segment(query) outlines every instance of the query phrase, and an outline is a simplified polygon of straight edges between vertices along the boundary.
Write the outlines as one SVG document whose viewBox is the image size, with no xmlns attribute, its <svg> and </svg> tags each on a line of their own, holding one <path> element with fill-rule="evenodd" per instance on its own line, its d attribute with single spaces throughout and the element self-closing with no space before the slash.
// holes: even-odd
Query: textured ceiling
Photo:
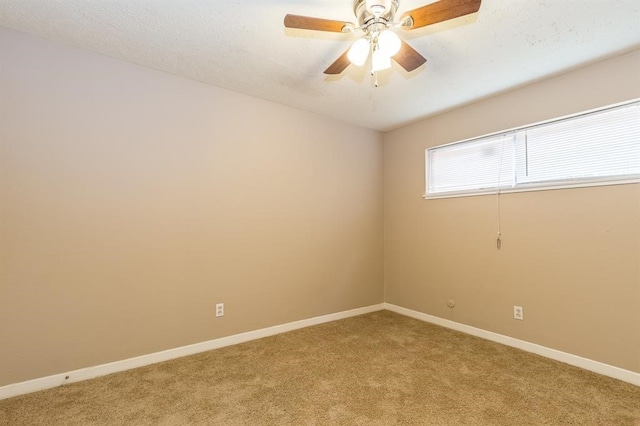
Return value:
<svg viewBox="0 0 640 426">
<path fill-rule="evenodd" d="M 375 88 L 367 69 L 350 66 L 340 76 L 326 76 L 321 72 L 356 40 L 355 35 L 284 29 L 283 16 L 288 13 L 354 22 L 352 0 L 0 0 L 0 25 L 254 96 L 329 116 L 378 130 L 387 130 L 450 108 L 600 59 L 640 48 L 640 0 L 483 0 L 479 13 L 412 31 L 396 31 L 429 61 L 411 74 L 396 66 L 379 74 L 380 87 Z M 401 0 L 399 13 L 430 3 L 434 0 Z"/>
</svg>

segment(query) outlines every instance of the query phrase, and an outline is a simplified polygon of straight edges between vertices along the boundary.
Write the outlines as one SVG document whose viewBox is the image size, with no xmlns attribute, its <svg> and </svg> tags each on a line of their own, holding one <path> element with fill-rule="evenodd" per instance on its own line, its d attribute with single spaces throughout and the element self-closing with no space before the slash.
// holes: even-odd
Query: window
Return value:
<svg viewBox="0 0 640 426">
<path fill-rule="evenodd" d="M 427 197 L 466 195 L 511 190 L 527 190 L 544 188 L 624 183 L 632 181 L 640 181 L 640 100 L 625 104 L 507 131 L 492 135 L 427 149 L 426 154 L 426 169 Z"/>
</svg>

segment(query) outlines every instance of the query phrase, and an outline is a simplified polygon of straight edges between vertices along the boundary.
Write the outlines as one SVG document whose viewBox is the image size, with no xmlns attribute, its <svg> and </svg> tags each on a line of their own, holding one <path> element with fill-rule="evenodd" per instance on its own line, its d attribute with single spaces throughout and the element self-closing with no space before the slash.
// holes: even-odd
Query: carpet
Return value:
<svg viewBox="0 0 640 426">
<path fill-rule="evenodd" d="M 539 425 L 543 424 L 640 425 L 640 387 L 616 380 L 516 349 L 386 311 L 373 313 L 315 326 L 212 351 L 0 401 L 0 425 L 402 425 Z"/>
</svg>

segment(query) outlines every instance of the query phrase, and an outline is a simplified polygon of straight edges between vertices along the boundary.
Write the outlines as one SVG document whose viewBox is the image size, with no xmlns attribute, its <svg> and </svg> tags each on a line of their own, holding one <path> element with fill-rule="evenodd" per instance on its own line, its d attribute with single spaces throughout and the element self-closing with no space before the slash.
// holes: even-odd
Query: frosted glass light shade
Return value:
<svg viewBox="0 0 640 426">
<path fill-rule="evenodd" d="M 394 32 L 390 30 L 384 30 L 378 37 L 378 49 L 386 55 L 391 57 L 398 53 L 401 47 L 401 41 L 398 35 Z"/>
<path fill-rule="evenodd" d="M 372 72 L 375 72 L 390 68 L 391 66 L 391 57 L 383 52 L 379 49 L 377 49 L 373 52 L 372 61 Z"/>
<path fill-rule="evenodd" d="M 349 50 L 347 56 L 351 63 L 357 66 L 362 66 L 366 61 L 368 57 L 370 49 L 369 41 L 365 38 L 361 38 L 355 42 Z"/>
</svg>

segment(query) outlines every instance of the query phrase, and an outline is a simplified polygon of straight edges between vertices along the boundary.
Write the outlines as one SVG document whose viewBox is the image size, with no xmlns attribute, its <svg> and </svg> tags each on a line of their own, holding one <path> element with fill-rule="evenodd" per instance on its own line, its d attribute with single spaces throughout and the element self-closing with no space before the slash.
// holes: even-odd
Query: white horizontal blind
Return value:
<svg viewBox="0 0 640 426">
<path fill-rule="evenodd" d="M 427 184 L 427 196 L 449 195 L 490 192 L 500 189 L 524 189 L 555 185 L 584 185 L 593 182 L 600 184 L 604 181 L 612 182 L 640 178 L 640 101 L 632 103 L 542 124 L 520 128 L 509 132 L 433 148 L 426 150 Z"/>
<path fill-rule="evenodd" d="M 493 189 L 503 187 L 511 187 L 514 182 L 513 144 L 514 134 L 507 134 L 480 139 L 469 143 L 455 144 L 429 150 L 427 156 L 428 160 L 428 180 L 429 184 L 428 193 L 433 194 L 460 191 Z"/>
</svg>

